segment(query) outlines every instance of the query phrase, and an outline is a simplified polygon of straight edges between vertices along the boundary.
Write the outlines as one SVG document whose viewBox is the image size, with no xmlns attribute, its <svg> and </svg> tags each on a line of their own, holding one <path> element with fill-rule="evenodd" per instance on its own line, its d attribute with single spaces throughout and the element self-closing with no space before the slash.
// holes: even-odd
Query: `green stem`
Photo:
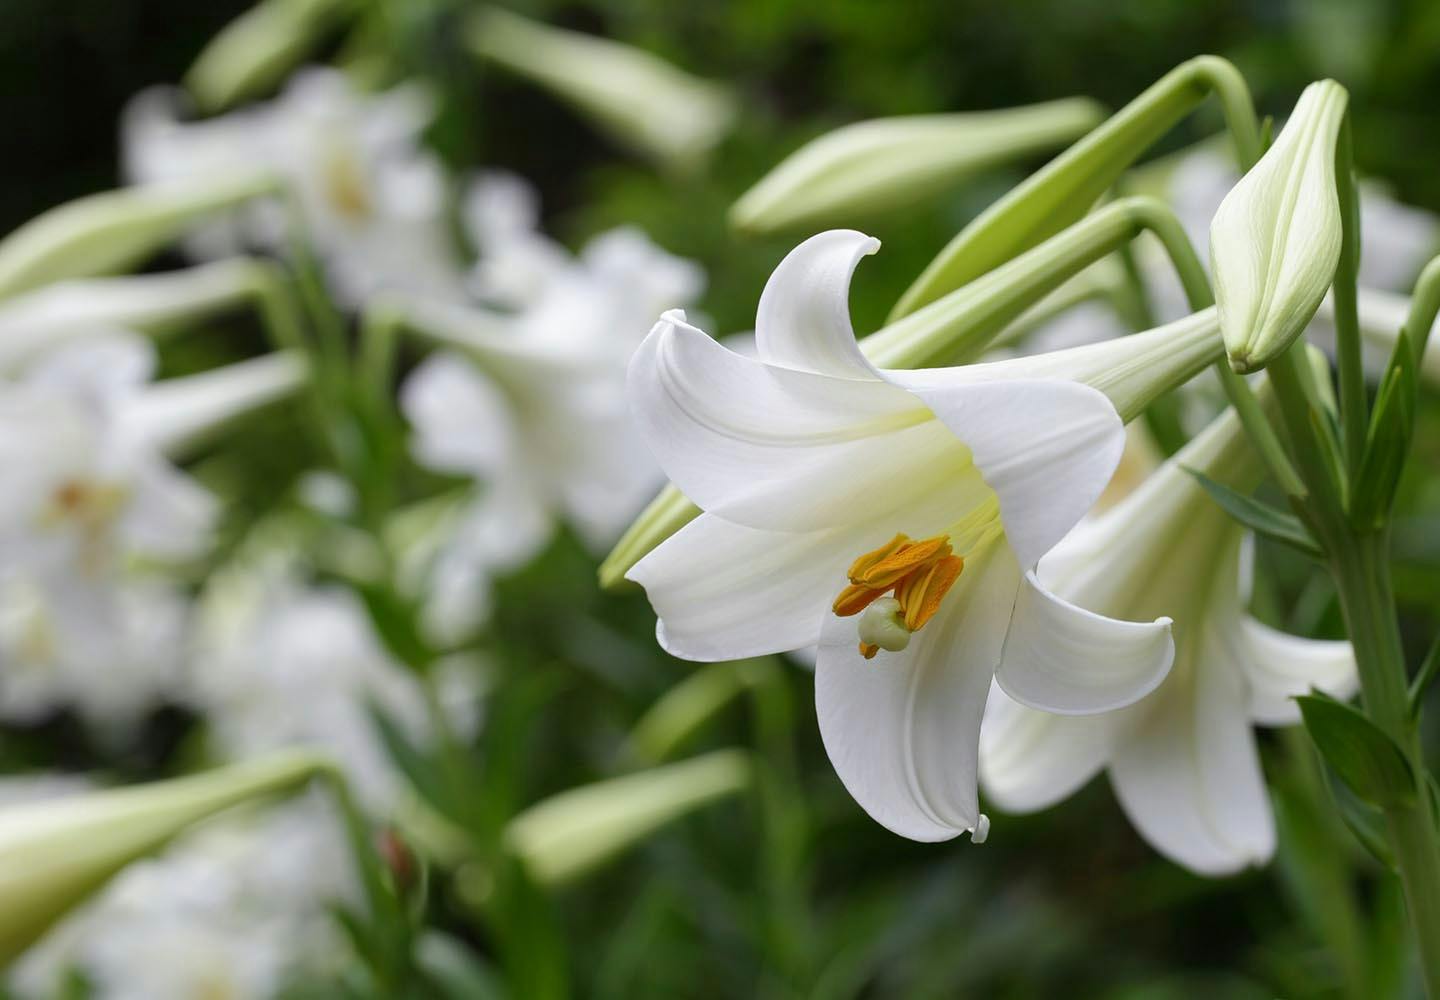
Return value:
<svg viewBox="0 0 1440 1000">
<path fill-rule="evenodd" d="M 1429 995 L 1440 999 L 1440 850 L 1417 726 L 1409 713 L 1405 666 L 1388 566 L 1389 532 L 1358 535 L 1343 531 L 1330 540 L 1331 566 L 1358 666 L 1364 706 L 1368 717 L 1394 740 L 1409 759 L 1420 784 L 1415 803 L 1383 810 L 1417 940 L 1420 962 Z"/>
<path fill-rule="evenodd" d="M 1353 170 L 1351 130 L 1348 112 L 1342 120 L 1336 147 L 1336 180 L 1342 227 L 1341 249 L 1333 283 L 1334 314 L 1342 439 L 1347 474 L 1352 481 L 1359 471 L 1364 457 L 1368 425 L 1367 400 L 1362 362 L 1357 300 L 1357 283 L 1360 246 L 1360 227 L 1357 189 Z"/>
</svg>

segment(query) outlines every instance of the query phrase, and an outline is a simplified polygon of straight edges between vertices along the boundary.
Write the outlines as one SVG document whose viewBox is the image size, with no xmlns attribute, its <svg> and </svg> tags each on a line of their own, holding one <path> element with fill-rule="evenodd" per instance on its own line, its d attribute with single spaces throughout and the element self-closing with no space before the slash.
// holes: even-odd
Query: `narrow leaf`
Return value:
<svg viewBox="0 0 1440 1000">
<path fill-rule="evenodd" d="M 1417 372 L 1413 352 L 1408 345 L 1406 332 L 1402 332 L 1390 365 L 1382 381 L 1368 430 L 1363 459 L 1355 483 L 1350 512 L 1352 523 L 1361 526 L 1379 526 L 1390 510 L 1408 452 L 1413 431 L 1417 390 Z"/>
<path fill-rule="evenodd" d="M 1422 706 L 1425 692 L 1440 672 L 1440 636 L 1437 636 L 1410 685 L 1408 697 L 1410 716 L 1418 719 Z"/>
<path fill-rule="evenodd" d="M 1235 520 L 1258 535 L 1288 546 L 1316 559 L 1323 559 L 1324 553 L 1309 531 L 1299 519 L 1270 505 L 1244 495 L 1194 469 L 1187 469 L 1218 505 Z"/>
<path fill-rule="evenodd" d="M 1383 814 L 1376 808 L 1362 801 L 1342 782 L 1333 781 L 1331 787 L 1339 815 L 1346 826 L 1365 849 L 1382 865 L 1388 870 L 1394 871 L 1396 867 L 1394 856 L 1389 844 Z"/>
<path fill-rule="evenodd" d="M 1416 797 L 1415 777 L 1408 761 L 1398 746 L 1371 721 L 1354 708 L 1316 692 L 1297 698 L 1307 730 L 1330 766 L 1347 786 L 1363 801 L 1382 808 L 1413 805 Z"/>
</svg>

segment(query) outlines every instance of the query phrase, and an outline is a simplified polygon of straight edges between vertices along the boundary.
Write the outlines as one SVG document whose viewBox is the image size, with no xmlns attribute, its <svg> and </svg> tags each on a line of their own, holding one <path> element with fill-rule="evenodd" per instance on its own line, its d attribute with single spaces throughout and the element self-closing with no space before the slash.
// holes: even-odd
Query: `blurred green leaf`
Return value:
<svg viewBox="0 0 1440 1000">
<path fill-rule="evenodd" d="M 1297 698 L 1307 730 L 1329 765 L 1353 792 L 1363 801 L 1382 808 L 1413 805 L 1417 791 L 1415 777 L 1408 761 L 1398 746 L 1372 722 L 1357 710 L 1318 692 Z"/>
</svg>

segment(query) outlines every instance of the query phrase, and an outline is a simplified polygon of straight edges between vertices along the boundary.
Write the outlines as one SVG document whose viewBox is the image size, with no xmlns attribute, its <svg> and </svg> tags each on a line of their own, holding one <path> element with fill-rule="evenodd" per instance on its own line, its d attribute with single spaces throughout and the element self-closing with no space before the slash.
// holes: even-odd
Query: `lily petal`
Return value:
<svg viewBox="0 0 1440 1000">
<path fill-rule="evenodd" d="M 1022 813 L 1041 810 L 1058 803 L 1080 789 L 1105 767 L 1113 747 L 1118 721 L 1114 714 L 1083 716 L 1060 716 L 1027 707 L 1008 697 L 997 685 L 992 687 L 981 732 L 979 780 L 988 799 L 1003 810 Z"/>
<path fill-rule="evenodd" d="M 671 311 L 656 326 L 631 361 L 628 385 L 634 413 L 652 453 L 675 485 L 698 506 L 734 522 L 768 530 L 817 530 L 897 511 L 915 496 L 941 489 L 953 492 L 952 518 L 986 490 L 963 447 L 914 396 L 885 382 L 844 379 L 767 364 L 730 352 Z M 876 482 L 905 483 L 905 489 L 876 490 Z M 907 523 L 891 530 L 914 531 Z"/>
<path fill-rule="evenodd" d="M 1172 860 L 1200 874 L 1210 876 L 1226 875 L 1269 859 L 1275 847 L 1274 825 L 1247 707 L 1248 697 L 1242 675 L 1222 657 L 1205 658 L 1203 646 L 1195 664 L 1187 665 L 1188 675 L 1160 689 L 1135 727 L 1117 747 L 1109 772 L 1124 812 L 1149 843 Z"/>
<path fill-rule="evenodd" d="M 420 462 L 436 470 L 474 474 L 496 474 L 508 468 L 514 448 L 514 430 L 510 409 L 500 389 L 482 375 L 472 362 L 451 351 L 429 357 L 407 378 L 400 391 L 400 407 L 416 431 L 414 449 Z"/>
<path fill-rule="evenodd" d="M 879 250 L 880 241 L 853 230 L 831 230 L 812 237 L 791 251 L 770 276 L 758 305 L 755 334 L 760 360 L 780 366 L 846 378 L 879 379 L 879 375 L 860 350 L 850 319 L 849 294 L 850 280 L 860 259 Z"/>
<path fill-rule="evenodd" d="M 827 754 L 848 791 L 872 818 L 895 833 L 919 841 L 944 841 L 976 827 L 980 820 L 976 782 L 979 734 L 989 684 L 1004 641 L 1005 625 L 1019 579 L 1019 570 L 1004 545 L 997 545 L 986 554 L 972 560 L 938 616 L 914 636 L 907 650 L 866 660 L 858 652 L 854 621 L 829 616 L 823 630 L 815 681 L 818 719 Z"/>
<path fill-rule="evenodd" d="M 1032 571 L 1022 581 L 996 679 L 1007 695 L 1027 706 L 1060 715 L 1083 715 L 1109 711 L 1132 704 L 1156 689 L 1167 676 L 1175 656 L 1170 619 L 1163 617 L 1151 622 L 1120 621 L 1083 609 L 1045 590 Z"/>
<path fill-rule="evenodd" d="M 1316 688 L 1339 699 L 1349 699 L 1358 688 L 1358 677 L 1353 648 L 1347 640 L 1331 641 L 1302 638 L 1273 629 L 1248 616 L 1243 616 L 1234 635 L 1235 651 L 1249 681 L 1251 718 L 1262 724 L 1274 726 L 1297 724 L 1302 720 L 1294 697 Z"/>
<path fill-rule="evenodd" d="M 844 582 L 844 571 L 852 555 L 837 542 L 837 529 L 805 533 L 772 532 L 735 524 L 711 514 L 702 514 L 633 566 L 626 577 L 644 587 L 658 617 L 657 636 L 661 646 L 672 654 L 689 660 L 711 662 L 781 652 L 815 644 L 819 639 L 823 610 Z"/>
<path fill-rule="evenodd" d="M 1103 393 L 1084 385 L 1060 380 L 1012 380 L 982 384 L 959 378 L 947 382 L 944 369 L 925 372 L 886 371 L 886 378 L 916 394 L 969 449 L 986 483 L 997 494 L 1007 535 L 1022 567 L 1030 568 L 1080 521 L 1105 489 L 1124 451 L 1125 430 L 1116 410 Z"/>
</svg>

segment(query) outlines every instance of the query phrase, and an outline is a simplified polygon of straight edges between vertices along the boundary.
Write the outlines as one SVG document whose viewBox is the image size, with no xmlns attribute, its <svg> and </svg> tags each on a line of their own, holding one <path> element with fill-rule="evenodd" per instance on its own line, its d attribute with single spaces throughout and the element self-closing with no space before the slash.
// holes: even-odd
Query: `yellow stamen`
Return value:
<svg viewBox="0 0 1440 1000">
<path fill-rule="evenodd" d="M 887 555 L 865 568 L 863 572 L 851 578 L 853 583 L 860 584 L 873 588 L 884 589 L 894 585 L 907 575 L 944 557 L 950 555 L 951 549 L 948 536 L 940 535 L 917 542 L 906 542 Z"/>
<path fill-rule="evenodd" d="M 899 584 L 896 589 L 896 597 L 901 603 L 906 627 L 913 632 L 920 630 L 936 614 L 944 597 L 959 578 L 963 570 L 964 562 L 963 557 L 948 555 L 921 571 L 914 573 Z"/>
<path fill-rule="evenodd" d="M 835 600 L 832 607 L 834 613 L 840 617 L 848 617 L 859 613 L 869 606 L 872 602 L 887 592 L 882 589 L 876 589 L 854 584 L 846 587 Z"/>
<path fill-rule="evenodd" d="M 893 554 L 910 541 L 908 536 L 902 533 L 898 533 L 888 542 L 882 546 L 857 558 L 850 567 L 847 576 L 853 582 L 858 584 L 866 572 L 877 563 Z"/>
<path fill-rule="evenodd" d="M 895 604 L 889 614 L 898 614 L 899 639 L 924 627 L 937 613 L 944 598 L 963 573 L 964 558 L 954 554 L 949 535 L 940 535 L 914 542 L 902 532 L 882 546 L 857 558 L 849 569 L 850 584 L 833 601 L 832 609 L 838 617 L 858 615 L 886 594 L 893 593 Z M 873 658 L 881 647 L 861 640 L 860 652 L 867 659 Z M 903 640 L 894 645 L 886 644 L 885 649 L 904 649 Z M 861 634 L 866 635 L 866 619 L 861 619 Z"/>
</svg>

